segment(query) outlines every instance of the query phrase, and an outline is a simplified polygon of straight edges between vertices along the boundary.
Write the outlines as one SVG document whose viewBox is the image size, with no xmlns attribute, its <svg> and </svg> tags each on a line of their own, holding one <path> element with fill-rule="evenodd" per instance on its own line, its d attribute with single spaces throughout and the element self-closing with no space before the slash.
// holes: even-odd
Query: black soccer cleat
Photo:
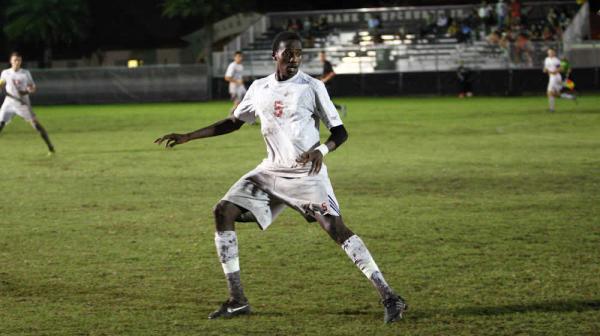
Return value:
<svg viewBox="0 0 600 336">
<path fill-rule="evenodd" d="M 384 306 L 384 323 L 388 324 L 400 320 L 403 316 L 403 312 L 407 310 L 408 306 L 402 298 L 398 296 L 393 296 L 382 301 L 382 303 Z"/>
<path fill-rule="evenodd" d="M 209 314 L 208 319 L 226 318 L 230 318 L 242 315 L 250 314 L 251 310 L 250 306 L 247 301 L 242 303 L 229 299 L 221 305 L 219 309 Z"/>
</svg>

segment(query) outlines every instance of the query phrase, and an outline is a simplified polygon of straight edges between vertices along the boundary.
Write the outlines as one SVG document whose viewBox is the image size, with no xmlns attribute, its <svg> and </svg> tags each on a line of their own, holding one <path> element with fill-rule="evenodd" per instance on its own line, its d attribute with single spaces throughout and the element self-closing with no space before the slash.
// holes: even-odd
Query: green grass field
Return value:
<svg viewBox="0 0 600 336">
<path fill-rule="evenodd" d="M 394 325 L 382 325 L 383 312 L 374 288 L 346 256 L 316 224 L 309 224 L 289 209 L 264 233 L 251 224 L 238 225 L 243 282 L 255 314 L 238 319 L 210 321 L 205 317 L 226 298 L 226 283 L 215 253 L 212 207 L 240 176 L 258 164 L 266 152 L 257 126 L 245 126 L 235 134 L 190 143 L 172 150 L 163 150 L 151 142 L 165 133 L 191 131 L 226 116 L 230 103 L 167 104 L 37 107 L 36 112 L 56 144 L 58 155 L 48 158 L 41 138 L 18 118 L 0 134 L 0 335 L 529 335 L 600 335 L 600 96 L 586 96 L 577 105 L 559 100 L 556 114 L 547 114 L 545 98 L 399 98 L 339 99 L 350 108 L 345 123 L 350 135 L 348 143 L 325 159 L 347 224 L 364 239 L 388 280 L 412 305 L 404 320 Z"/>
</svg>

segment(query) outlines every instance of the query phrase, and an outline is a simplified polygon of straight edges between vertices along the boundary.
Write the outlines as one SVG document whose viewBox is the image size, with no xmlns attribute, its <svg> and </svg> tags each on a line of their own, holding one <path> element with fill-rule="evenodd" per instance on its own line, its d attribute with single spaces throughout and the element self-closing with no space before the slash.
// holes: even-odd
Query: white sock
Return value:
<svg viewBox="0 0 600 336">
<path fill-rule="evenodd" d="M 395 295 L 393 290 L 387 283 L 363 241 L 357 235 L 353 235 L 344 242 L 342 244 L 342 248 L 350 258 L 370 281 L 371 281 L 376 288 L 383 299 L 385 299 L 391 296 Z"/>
<path fill-rule="evenodd" d="M 224 272 L 226 274 L 237 272 L 240 270 L 239 264 L 238 249 L 237 237 L 235 231 L 217 231 L 215 234 L 215 243 L 217 250 L 218 255 Z"/>
<path fill-rule="evenodd" d="M 361 238 L 356 235 L 355 234 L 342 243 L 342 248 L 350 258 L 357 266 L 369 280 L 373 274 L 375 272 L 379 272 L 379 268 L 373 259 L 369 251 L 361 239 Z"/>
<path fill-rule="evenodd" d="M 230 299 L 242 303 L 248 302 L 244 294 L 243 287 L 241 283 L 239 262 L 237 237 L 235 231 L 217 231 L 215 234 L 215 244 L 217 248 L 217 252 L 227 281 Z"/>
<path fill-rule="evenodd" d="M 548 97 L 549 105 L 549 109 L 553 111 L 555 108 L 555 98 L 554 96 L 550 96 Z"/>
</svg>

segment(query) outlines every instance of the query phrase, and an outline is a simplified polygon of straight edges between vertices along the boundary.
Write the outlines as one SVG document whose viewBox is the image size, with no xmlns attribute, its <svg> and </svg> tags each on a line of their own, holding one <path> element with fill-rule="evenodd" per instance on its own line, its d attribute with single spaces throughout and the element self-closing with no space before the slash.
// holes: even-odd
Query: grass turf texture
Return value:
<svg viewBox="0 0 600 336">
<path fill-rule="evenodd" d="M 264 156 L 264 145 L 257 126 L 246 126 L 231 135 L 193 142 L 171 150 L 160 149 L 151 142 L 162 134 L 194 130 L 226 115 L 230 103 L 36 107 L 36 111 L 56 145 L 58 154 L 47 158 L 42 139 L 20 119 L 7 126 L 0 136 L 0 334 L 5 335 L 235 335 L 381 335 L 484 334 L 505 335 L 594 334 L 600 331 L 600 108 L 600 97 L 587 96 L 577 105 L 560 100 L 555 114 L 546 113 L 546 98 L 404 99 L 339 99 L 350 108 L 345 123 L 351 137 L 340 150 L 327 156 L 330 175 L 347 224 L 364 239 L 389 282 L 408 299 L 411 309 L 400 323 L 383 326 L 383 311 L 374 289 L 345 255 L 316 224 L 309 224 L 289 208 L 265 233 L 252 224 L 238 225 L 243 282 L 256 314 L 238 319 L 210 321 L 205 317 L 226 298 L 226 284 L 215 251 L 211 208 L 240 176 L 255 166 Z"/>
</svg>

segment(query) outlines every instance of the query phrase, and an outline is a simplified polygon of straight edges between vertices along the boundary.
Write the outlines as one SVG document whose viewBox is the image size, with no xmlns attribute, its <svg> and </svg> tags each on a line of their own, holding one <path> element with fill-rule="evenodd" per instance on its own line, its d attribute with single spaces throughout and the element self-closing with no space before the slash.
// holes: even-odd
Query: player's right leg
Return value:
<svg viewBox="0 0 600 336">
<path fill-rule="evenodd" d="M 3 104 L 0 108 L 0 131 L 2 131 L 4 127 L 8 124 L 15 114 L 14 110 L 7 106 L 7 105 Z"/>
<path fill-rule="evenodd" d="M 334 103 L 333 103 L 335 108 L 338 110 L 341 117 L 345 117 L 347 114 L 347 109 L 346 105 L 342 105 Z"/>
<path fill-rule="evenodd" d="M 215 244 L 217 249 L 217 253 L 223 269 L 228 284 L 229 294 L 228 300 L 223 303 L 220 308 L 208 315 L 208 319 L 227 318 L 250 313 L 250 306 L 247 299 L 244 294 L 240 276 L 237 236 L 235 230 L 235 219 L 239 217 L 242 211 L 237 205 L 225 200 L 221 200 L 213 209 L 216 227 L 215 238 Z"/>
<path fill-rule="evenodd" d="M 234 112 L 239 104 L 240 104 L 241 100 L 237 100 L 237 99 L 233 101 L 233 105 L 231 109 L 230 110 L 229 115 L 230 117 L 233 116 Z"/>
<path fill-rule="evenodd" d="M 54 153 L 55 151 L 54 147 L 50 140 L 48 133 L 38 120 L 34 117 L 30 120 L 30 123 L 34 129 L 38 132 L 46 144 L 50 153 Z"/>
<path fill-rule="evenodd" d="M 547 91 L 548 103 L 548 111 L 551 112 L 555 112 L 555 99 L 557 95 L 556 94 L 553 90 L 551 90 L 551 89 Z"/>
</svg>

